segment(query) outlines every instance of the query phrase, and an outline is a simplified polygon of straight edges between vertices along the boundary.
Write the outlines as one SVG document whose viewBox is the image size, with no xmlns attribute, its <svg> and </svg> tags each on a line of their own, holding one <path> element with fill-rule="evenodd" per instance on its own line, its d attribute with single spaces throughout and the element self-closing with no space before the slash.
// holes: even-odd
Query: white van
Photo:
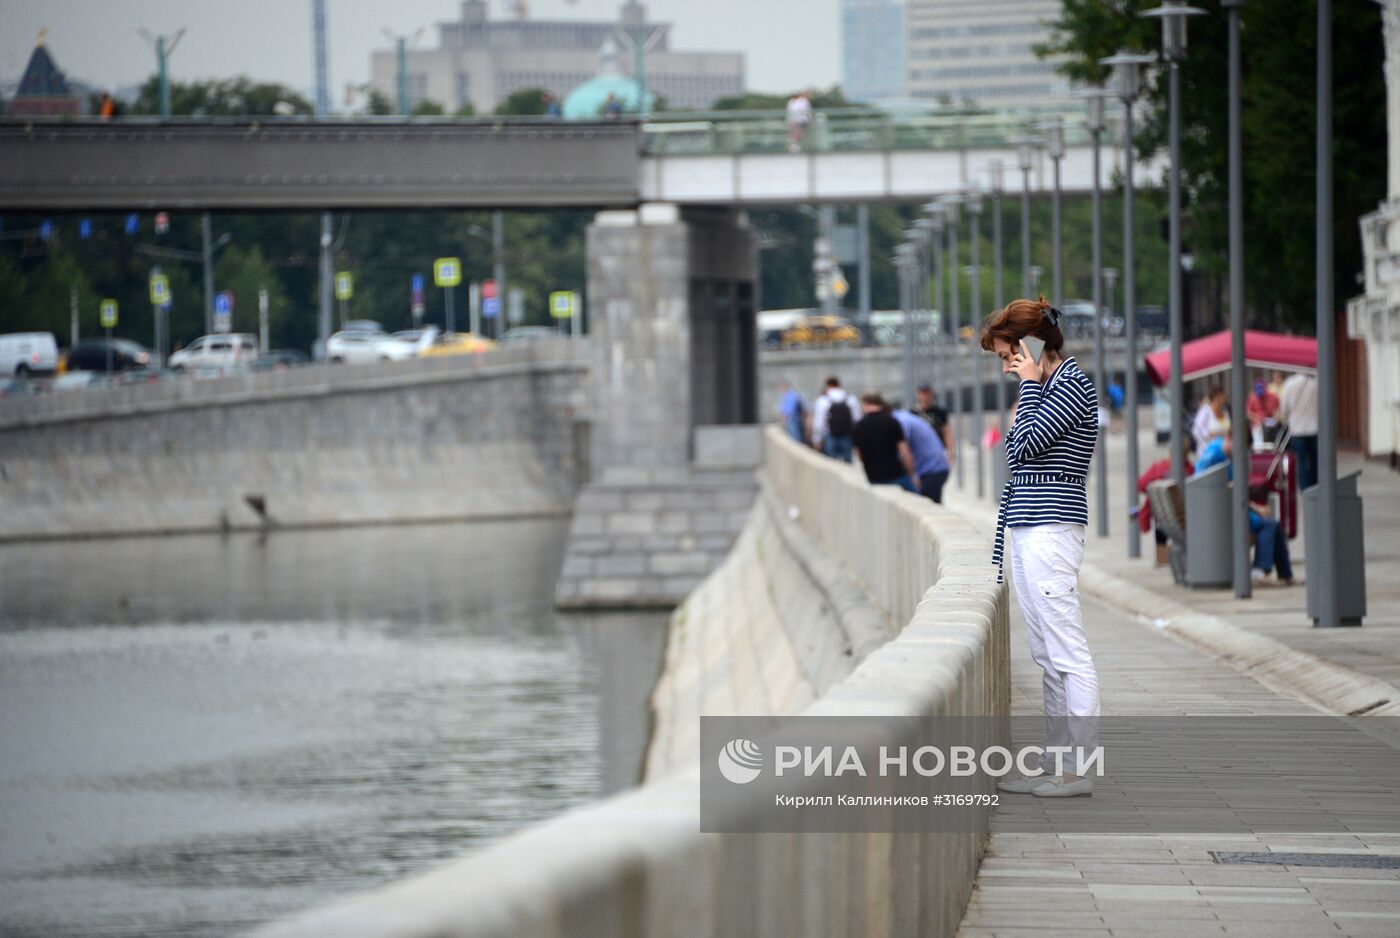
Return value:
<svg viewBox="0 0 1400 938">
<path fill-rule="evenodd" d="M 29 332 L 0 335 L 0 376 L 53 374 L 58 369 L 58 350 L 56 340 L 51 332 Z"/>
<path fill-rule="evenodd" d="M 200 337 L 168 357 L 168 366 L 174 370 L 191 370 L 204 366 L 227 370 L 242 365 L 250 365 L 259 355 L 257 338 L 251 334 L 215 334 Z"/>
</svg>

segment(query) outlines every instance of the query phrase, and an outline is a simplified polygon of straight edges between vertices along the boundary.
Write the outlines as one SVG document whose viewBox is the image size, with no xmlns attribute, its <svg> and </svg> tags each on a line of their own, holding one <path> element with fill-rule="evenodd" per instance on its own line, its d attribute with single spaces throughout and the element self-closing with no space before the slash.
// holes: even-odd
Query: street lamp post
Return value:
<svg viewBox="0 0 1400 938">
<path fill-rule="evenodd" d="M 920 357 L 919 366 L 935 374 L 938 370 L 935 358 L 941 351 L 931 329 L 934 309 L 942 306 L 942 290 L 941 219 L 933 217 L 921 217 L 915 221 L 914 226 L 920 233 L 918 241 L 918 265 L 922 275 L 919 295 L 918 338 L 921 345 L 927 343 L 926 355 Z"/>
<path fill-rule="evenodd" d="M 1033 165 L 1034 148 L 1039 142 L 1039 138 L 1032 136 L 1021 136 L 1011 138 L 1010 142 L 1017 145 L 1018 162 L 1022 175 L 1021 217 L 1022 263 L 1022 293 L 1024 297 L 1031 298 L 1032 291 L 1030 219 L 1030 176 Z"/>
<path fill-rule="evenodd" d="M 1319 570 L 1321 582 L 1317 585 L 1314 626 L 1327 628 L 1341 626 L 1338 586 L 1338 566 L 1336 516 L 1336 392 L 1335 325 L 1333 313 L 1334 273 L 1333 252 L 1332 75 L 1331 68 L 1332 0 L 1317 0 L 1317 63 L 1316 190 L 1316 272 L 1317 396 L 1318 438 L 1317 469 L 1319 539 L 1314 542 L 1323 548 Z"/>
<path fill-rule="evenodd" d="M 1104 336 L 1104 308 L 1102 278 L 1101 170 L 1101 138 L 1106 126 L 1104 105 L 1106 94 L 1101 88 L 1092 88 L 1082 93 L 1087 109 L 1086 123 L 1092 138 L 1092 233 L 1091 259 L 1094 329 L 1095 383 L 1100 414 L 1107 414 L 1107 377 Z M 1106 538 L 1109 534 L 1108 462 L 1106 449 L 1107 429 L 1106 422 L 1099 427 L 1097 454 L 1098 474 L 1097 499 L 1097 535 Z M 1056 175 L 1058 203 L 1058 160 Z"/>
<path fill-rule="evenodd" d="M 959 488 L 964 486 L 963 460 L 959 457 L 967 434 L 966 408 L 964 402 L 964 392 L 966 384 L 966 358 L 961 341 L 961 321 L 957 229 L 961 199 L 958 195 L 948 195 L 941 198 L 944 208 L 948 254 L 949 342 L 953 363 L 949 376 L 952 389 L 947 406 L 957 408 L 948 418 L 955 421 L 954 453 L 950 454 Z"/>
<path fill-rule="evenodd" d="M 969 216 L 970 263 L 966 270 L 970 280 L 971 293 L 969 323 L 975 329 L 982 314 L 979 253 L 981 205 L 981 193 L 974 187 L 969 187 L 963 197 Z M 966 352 L 974 357 L 971 363 L 973 403 L 973 446 L 975 455 L 976 491 L 978 499 L 985 497 L 985 471 L 984 456 L 981 440 L 985 418 L 984 407 L 983 356 L 977 355 L 970 346 Z"/>
<path fill-rule="evenodd" d="M 1137 479 L 1138 473 L 1137 340 L 1134 235 L 1134 177 L 1132 107 L 1140 92 L 1141 67 L 1155 60 L 1149 55 L 1120 53 L 1100 61 L 1113 69 L 1115 92 L 1124 107 L 1123 282 L 1124 286 L 1123 313 L 1125 322 L 1126 362 L 1125 376 L 1127 507 L 1130 522 L 1126 526 L 1128 538 L 1128 557 L 1137 558 L 1141 554 L 1139 531 L 1135 518 L 1138 504 Z"/>
<path fill-rule="evenodd" d="M 1228 216 L 1230 321 L 1231 337 L 1231 398 L 1239 415 L 1244 415 L 1242 402 L 1246 400 L 1247 388 L 1244 342 L 1245 336 L 1242 182 L 1240 27 L 1239 15 L 1246 0 L 1222 0 L 1222 5 L 1228 12 Z M 1249 542 L 1249 491 L 1246 485 L 1236 484 L 1232 490 L 1233 583 L 1235 596 L 1248 599 L 1252 594 Z M 1237 480 L 1248 479 L 1250 470 L 1250 439 L 1247 421 L 1235 418 L 1231 423 L 1233 476 Z"/>
<path fill-rule="evenodd" d="M 1184 327 L 1182 301 L 1181 234 L 1180 81 L 1180 62 L 1184 59 L 1187 45 L 1187 17 L 1205 12 L 1188 6 L 1181 0 L 1165 0 L 1162 6 L 1146 11 L 1141 15 L 1159 18 L 1162 24 L 1162 57 L 1168 65 L 1169 101 L 1169 308 L 1171 370 L 1170 381 L 1171 435 L 1170 440 L 1172 477 L 1178 488 L 1184 486 L 1183 414 L 1185 409 L 1182 352 Z"/>
<path fill-rule="evenodd" d="M 993 294 L 994 305 L 998 310 L 1004 307 L 1003 270 L 1002 216 L 1002 197 L 1004 189 L 1003 163 L 999 160 L 992 160 L 989 165 L 993 213 L 993 251 L 994 259 Z M 996 397 L 999 431 L 1004 436 L 1006 429 L 1006 381 L 998 379 L 996 383 Z"/>
<path fill-rule="evenodd" d="M 1063 274 L 1061 162 L 1065 154 L 1063 123 L 1057 118 L 1043 125 L 1045 149 L 1052 162 L 1053 173 L 1052 222 L 1052 261 L 1053 265 L 1052 288 L 1052 300 L 1057 307 L 1063 302 Z"/>
<path fill-rule="evenodd" d="M 903 337 L 903 382 L 904 392 L 909 401 L 913 398 L 915 383 L 913 295 L 914 289 L 913 285 L 915 261 L 915 254 L 918 249 L 914 243 L 907 241 L 896 247 L 895 265 L 899 274 L 900 302 L 904 320 Z"/>
</svg>

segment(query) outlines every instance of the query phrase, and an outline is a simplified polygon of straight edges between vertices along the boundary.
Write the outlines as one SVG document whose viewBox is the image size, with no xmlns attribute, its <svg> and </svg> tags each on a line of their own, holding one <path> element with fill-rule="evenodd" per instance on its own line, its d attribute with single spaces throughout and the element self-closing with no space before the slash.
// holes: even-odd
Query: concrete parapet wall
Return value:
<svg viewBox="0 0 1400 938">
<path fill-rule="evenodd" d="M 703 834 L 699 832 L 699 774 L 693 766 L 598 804 L 571 811 L 423 876 L 266 927 L 262 938 L 427 938 L 439 936 L 713 936 L 717 938 L 943 936 L 954 935 L 970 892 L 985 838 L 979 834 L 872 833 L 814 834 Z M 811 454 L 773 432 L 766 437 L 767 467 L 776 503 L 798 507 L 797 524 L 835 561 L 864 580 L 866 589 L 904 627 L 812 703 L 805 713 L 828 715 L 1005 715 L 1010 711 L 1006 587 L 993 584 L 989 544 L 953 512 L 892 487 L 870 488 L 851 468 Z"/>
<path fill-rule="evenodd" d="M 350 366 L 320 366 L 202 381 L 188 380 L 31 399 L 0 409 L 0 539 L 148 533 L 243 528 L 437 520 L 567 512 L 587 465 L 577 420 L 587 417 L 588 385 L 584 350 L 563 342 L 544 342 L 480 355 Z"/>
</svg>

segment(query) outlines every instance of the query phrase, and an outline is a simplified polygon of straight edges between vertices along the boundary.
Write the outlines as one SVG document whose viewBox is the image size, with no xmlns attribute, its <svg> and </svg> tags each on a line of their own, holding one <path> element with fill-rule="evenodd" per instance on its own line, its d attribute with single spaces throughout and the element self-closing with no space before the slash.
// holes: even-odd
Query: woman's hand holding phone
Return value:
<svg viewBox="0 0 1400 938">
<path fill-rule="evenodd" d="M 1037 356 L 1033 354 L 1024 339 L 1019 344 L 1019 351 L 1008 357 L 1006 371 L 1015 373 L 1023 380 L 1041 381 L 1043 377 L 1043 370 Z"/>
</svg>

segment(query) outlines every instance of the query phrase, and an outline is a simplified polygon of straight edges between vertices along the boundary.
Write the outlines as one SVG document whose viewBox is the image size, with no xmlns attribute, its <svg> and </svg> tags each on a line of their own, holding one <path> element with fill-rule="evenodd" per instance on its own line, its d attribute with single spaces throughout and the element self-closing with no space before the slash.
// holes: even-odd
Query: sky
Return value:
<svg viewBox="0 0 1400 938">
<path fill-rule="evenodd" d="M 48 47 L 69 78 L 114 90 L 139 83 L 155 70 L 155 52 L 137 30 L 169 35 L 184 27 L 187 31 L 169 60 L 172 80 L 224 78 L 244 73 L 254 79 L 279 82 L 312 96 L 311 0 L 0 0 L 0 85 L 18 81 L 41 28 L 48 29 Z M 673 23 L 672 47 L 687 50 L 735 50 L 745 52 L 749 88 L 780 93 L 801 86 L 825 87 L 840 82 L 838 0 L 649 0 L 646 5 L 651 18 Z M 409 35 L 426 25 L 420 46 L 436 46 L 435 23 L 458 18 L 458 0 L 328 0 L 329 66 L 332 100 L 342 101 L 346 85 L 368 82 L 370 51 L 390 46 L 382 30 Z M 616 19 L 622 0 L 530 0 L 531 18 Z M 492 18 L 505 16 L 506 0 L 490 0 Z"/>
</svg>

